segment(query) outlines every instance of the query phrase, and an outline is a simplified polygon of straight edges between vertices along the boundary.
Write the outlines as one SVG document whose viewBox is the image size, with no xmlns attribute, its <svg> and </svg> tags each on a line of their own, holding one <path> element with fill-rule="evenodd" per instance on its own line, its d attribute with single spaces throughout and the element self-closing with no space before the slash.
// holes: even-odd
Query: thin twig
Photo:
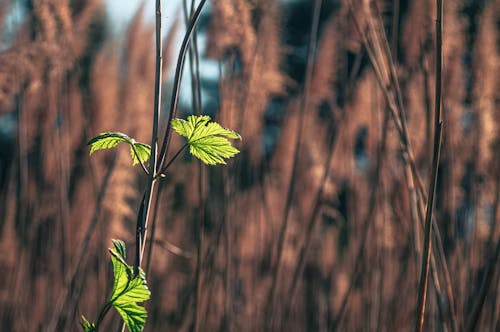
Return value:
<svg viewBox="0 0 500 332">
<path fill-rule="evenodd" d="M 167 126 L 163 140 L 156 170 L 162 169 L 167 154 L 170 141 L 171 131 L 171 121 L 176 116 L 177 106 L 178 103 L 183 66 L 187 50 L 190 42 L 190 38 L 200 16 L 202 10 L 207 0 L 202 0 L 198 6 L 192 18 L 185 35 L 181 46 L 178 58 L 174 80 L 174 84 L 172 93 L 171 102 Z"/>
<path fill-rule="evenodd" d="M 156 179 L 156 173 L 158 157 L 158 133 L 161 104 L 162 63 L 162 27 L 161 20 L 162 0 L 156 0 L 156 54 L 154 100 L 153 122 L 151 144 L 151 151 L 149 175 L 145 193 L 140 206 L 136 228 L 136 255 L 134 265 L 134 272 L 137 274 L 142 261 L 146 239 L 146 231 Z"/>
<path fill-rule="evenodd" d="M 161 177 L 165 176 L 165 172 L 167 171 L 169 167 L 177 158 L 181 153 L 189 144 L 187 143 L 185 143 L 175 154 L 167 163 L 161 170 L 157 175 L 157 177 Z"/>
<path fill-rule="evenodd" d="M 424 245 L 424 249 L 418 295 L 418 306 L 416 327 L 416 331 L 422 332 L 425 316 L 425 309 L 428 281 L 429 266 L 432 248 L 431 234 L 432 228 L 432 215 L 438 172 L 440 154 L 442 138 L 441 106 L 442 100 L 442 27 L 441 21 L 442 19 L 442 0 L 436 0 L 437 7 L 436 10 L 436 68 L 435 102 L 434 125 L 434 149 L 432 165 L 430 173 L 430 181 L 429 185 L 425 224 Z"/>
</svg>

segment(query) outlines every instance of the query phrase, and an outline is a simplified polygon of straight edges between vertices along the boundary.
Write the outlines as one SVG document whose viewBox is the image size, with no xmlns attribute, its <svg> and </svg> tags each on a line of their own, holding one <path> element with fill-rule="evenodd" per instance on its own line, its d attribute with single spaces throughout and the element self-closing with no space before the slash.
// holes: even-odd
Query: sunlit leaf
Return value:
<svg viewBox="0 0 500 332">
<path fill-rule="evenodd" d="M 134 142 L 134 146 L 137 153 L 137 155 L 135 154 L 133 149 L 131 145 L 130 149 L 132 150 L 130 150 L 133 162 L 133 166 L 139 163 L 139 160 L 144 163 L 150 158 L 151 150 L 150 146 L 149 145 L 137 142 Z M 139 159 L 137 157 L 138 155 Z"/>
<path fill-rule="evenodd" d="M 225 159 L 230 158 L 239 153 L 238 149 L 232 146 L 228 138 L 235 139 L 241 139 L 240 135 L 233 131 L 222 126 L 215 122 L 209 122 L 211 118 L 208 116 L 200 116 L 190 115 L 187 120 L 179 119 L 172 119 L 172 128 L 179 134 L 187 139 L 191 154 L 203 161 L 205 163 L 210 165 L 221 164 L 226 164 Z"/>
<path fill-rule="evenodd" d="M 91 146 L 90 155 L 97 151 L 106 149 L 110 149 L 116 147 L 120 143 L 125 143 L 129 145 L 132 159 L 134 165 L 138 164 L 139 160 L 144 163 L 150 158 L 151 149 L 149 145 L 143 143 L 137 142 L 134 139 L 123 133 L 117 132 L 104 132 L 90 140 L 87 144 Z"/>
<path fill-rule="evenodd" d="M 147 286 L 145 274 L 141 268 L 138 274 L 134 276 L 133 267 L 128 265 L 125 261 L 126 257 L 126 252 L 124 243 L 119 240 L 113 240 L 114 248 L 110 249 L 113 266 L 114 276 L 114 285 L 109 303 L 116 309 L 124 321 L 130 332 L 139 332 L 143 330 L 146 321 L 147 315 L 146 309 L 138 304 L 150 299 L 150 292 Z"/>
</svg>

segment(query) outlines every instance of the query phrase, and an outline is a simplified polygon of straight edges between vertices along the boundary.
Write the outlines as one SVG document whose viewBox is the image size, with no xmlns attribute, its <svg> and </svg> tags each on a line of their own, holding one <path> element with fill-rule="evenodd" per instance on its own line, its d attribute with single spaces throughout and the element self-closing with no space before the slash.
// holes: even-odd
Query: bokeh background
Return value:
<svg viewBox="0 0 500 332">
<path fill-rule="evenodd" d="M 242 152 L 223 167 L 203 167 L 187 153 L 174 163 L 161 183 L 154 205 L 145 263 L 152 299 L 145 304 L 149 313 L 146 331 L 212 331 L 402 331 L 414 328 L 423 239 L 422 227 L 432 154 L 435 65 L 435 1 L 292 0 L 212 0 L 204 10 L 198 26 L 196 43 L 184 70 L 179 117 L 195 113 L 198 99 L 202 112 L 240 133 L 243 139 L 235 144 Z M 121 131 L 147 144 L 151 137 L 154 83 L 154 1 L 82 0 L 0 0 L 0 331 L 77 331 L 81 314 L 95 320 L 112 287 L 112 271 L 107 250 L 113 238 L 123 239 L 132 253 L 134 249 L 136 216 L 146 180 L 139 167 L 132 167 L 126 146 L 89 156 L 88 140 L 102 131 Z M 433 245 L 425 331 L 500 330 L 499 212 L 500 164 L 500 31 L 500 2 L 496 0 L 445 0 L 443 23 L 443 110 L 444 132 L 435 203 Z M 163 116 L 167 113 L 178 49 L 187 23 L 182 1 L 165 1 Z M 108 316 L 103 330 L 118 330 L 117 314 Z M 174 138 L 172 152 L 183 145 L 182 139 Z"/>
</svg>

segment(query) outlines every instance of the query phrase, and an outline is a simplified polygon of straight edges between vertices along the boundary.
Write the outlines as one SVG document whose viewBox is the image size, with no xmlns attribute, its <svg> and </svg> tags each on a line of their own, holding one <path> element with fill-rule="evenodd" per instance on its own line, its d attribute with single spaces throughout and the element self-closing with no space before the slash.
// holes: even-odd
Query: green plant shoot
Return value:
<svg viewBox="0 0 500 332">
<path fill-rule="evenodd" d="M 237 148 L 233 147 L 228 139 L 241 139 L 240 135 L 233 131 L 225 128 L 215 122 L 208 122 L 212 119 L 206 115 L 199 116 L 191 115 L 186 120 L 178 119 L 173 119 L 171 123 L 174 130 L 180 135 L 186 138 L 190 149 L 190 153 L 208 165 L 226 164 L 225 160 L 232 157 L 240 152 Z"/>
<path fill-rule="evenodd" d="M 114 282 L 112 292 L 109 300 L 104 307 L 96 324 L 89 322 L 83 315 L 81 324 L 85 332 L 90 332 L 97 331 L 98 325 L 111 306 L 119 313 L 130 332 L 141 332 L 144 328 L 147 316 L 147 310 L 138 304 L 147 301 L 150 297 L 150 292 L 147 286 L 145 274 L 143 270 L 139 268 L 139 273 L 135 276 L 133 267 L 126 263 L 126 250 L 124 242 L 120 240 L 112 240 L 114 245 L 114 249 L 109 249 L 113 266 Z"/>
</svg>

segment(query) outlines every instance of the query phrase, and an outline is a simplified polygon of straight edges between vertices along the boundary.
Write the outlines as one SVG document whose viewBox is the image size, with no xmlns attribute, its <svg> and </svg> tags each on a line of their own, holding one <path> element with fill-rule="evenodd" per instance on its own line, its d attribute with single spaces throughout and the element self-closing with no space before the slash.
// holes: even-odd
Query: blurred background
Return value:
<svg viewBox="0 0 500 332">
<path fill-rule="evenodd" d="M 242 151 L 224 167 L 204 167 L 186 152 L 174 163 L 156 193 L 144 266 L 153 297 L 145 304 L 149 314 L 145 331 L 402 331 L 414 328 L 423 241 L 423 226 L 432 153 L 435 70 L 435 0 L 357 0 L 213 0 L 204 8 L 184 70 L 179 117 L 202 111 L 243 136 L 235 145 Z M 112 287 L 112 270 L 107 249 L 114 238 L 125 240 L 130 253 L 134 252 L 136 217 L 146 180 L 139 166 L 132 167 L 126 146 L 89 156 L 88 140 L 103 131 L 121 131 L 143 142 L 150 143 L 154 90 L 154 1 L 110 0 L 0 0 L 0 331 L 76 331 L 82 314 L 95 320 Z M 500 2 L 495 0 L 445 0 L 443 19 L 443 109 L 444 131 L 435 202 L 430 278 L 424 329 L 430 331 L 498 331 L 500 327 L 500 226 L 500 88 Z M 193 1 L 167 1 L 163 8 L 164 44 L 163 117 L 168 113 L 175 63 Z M 104 331 L 117 330 L 118 316 L 114 313 L 105 320 Z M 184 143 L 174 136 L 171 153 Z"/>
</svg>

